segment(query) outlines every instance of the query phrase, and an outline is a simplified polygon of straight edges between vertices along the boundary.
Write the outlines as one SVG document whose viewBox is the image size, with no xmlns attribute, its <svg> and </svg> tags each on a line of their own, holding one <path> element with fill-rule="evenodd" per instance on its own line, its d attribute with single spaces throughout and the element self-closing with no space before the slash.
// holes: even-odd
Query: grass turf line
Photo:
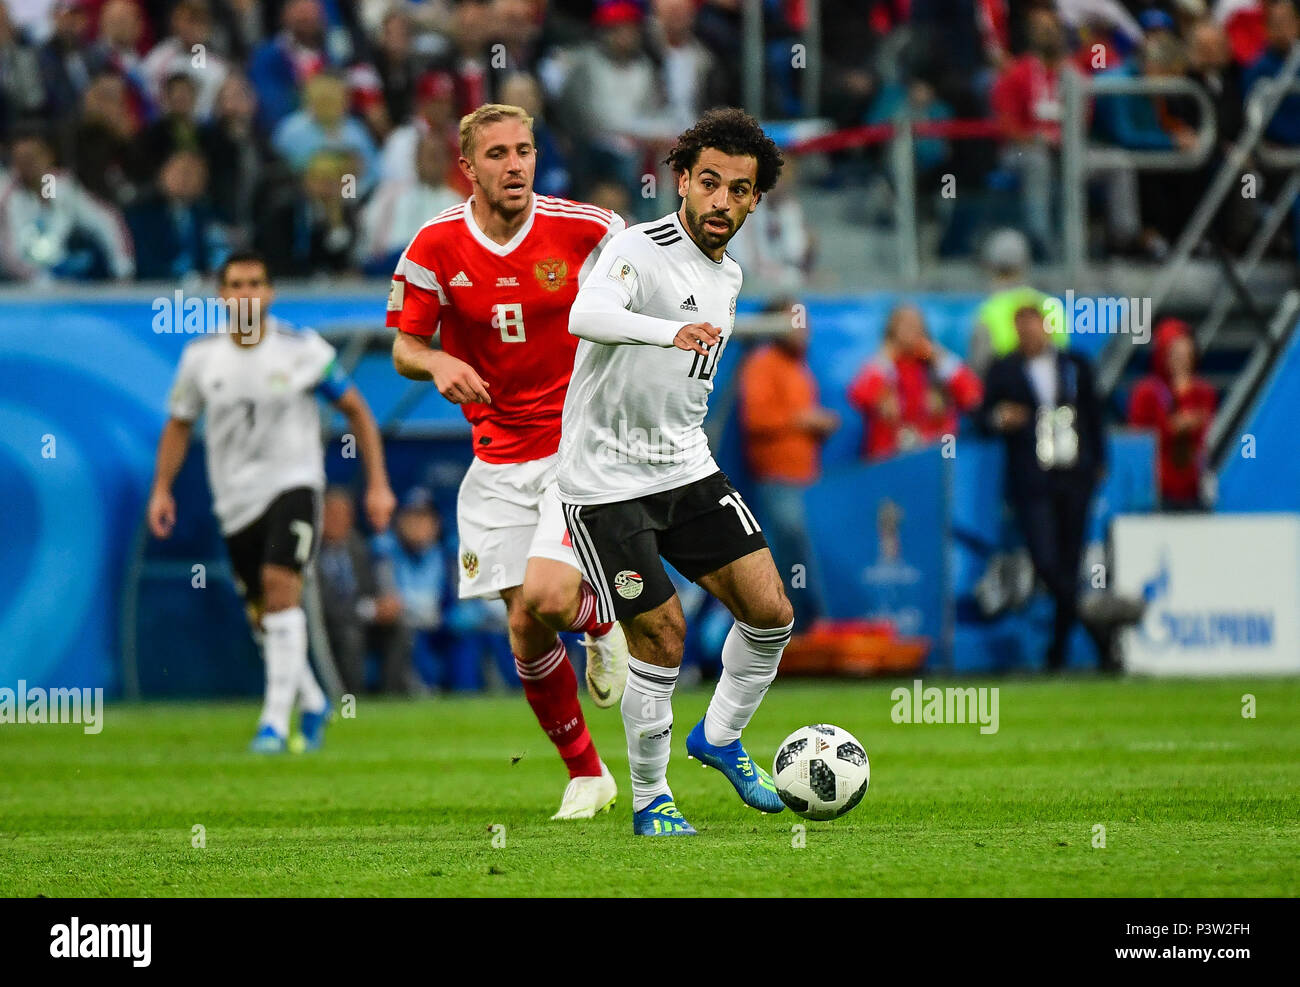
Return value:
<svg viewBox="0 0 1300 987">
<path fill-rule="evenodd" d="M 550 823 L 567 779 L 520 695 L 409 703 L 359 698 L 356 718 L 334 721 L 323 752 L 263 759 L 244 752 L 257 712 L 249 703 L 108 705 L 102 734 L 87 736 L 79 726 L 0 725 L 0 896 L 780 895 L 1296 896 L 1300 885 L 1300 680 L 959 682 L 1000 686 L 1000 731 L 982 736 L 975 725 L 903 725 L 892 723 L 890 691 L 902 683 L 776 683 L 745 738 L 752 756 L 767 766 L 784 735 L 808 722 L 835 722 L 857 735 L 871 756 L 872 788 L 855 812 L 830 823 L 806 822 L 789 812 L 765 817 L 741 805 L 722 776 L 685 759 L 684 737 L 708 703 L 708 690 L 678 694 L 670 779 L 678 804 L 702 835 L 694 839 L 650 840 L 631 836 L 626 754 L 618 711 L 587 708 L 588 723 L 621 788 L 614 812 L 587 823 Z M 1241 717 L 1245 693 L 1256 696 L 1257 718 Z M 206 848 L 192 846 L 195 825 L 204 826 Z M 1105 826 L 1105 849 L 1092 846 L 1097 824 Z M 495 825 L 504 826 L 505 847 L 493 848 Z M 796 848 L 795 824 L 805 825 L 806 847 Z"/>
</svg>

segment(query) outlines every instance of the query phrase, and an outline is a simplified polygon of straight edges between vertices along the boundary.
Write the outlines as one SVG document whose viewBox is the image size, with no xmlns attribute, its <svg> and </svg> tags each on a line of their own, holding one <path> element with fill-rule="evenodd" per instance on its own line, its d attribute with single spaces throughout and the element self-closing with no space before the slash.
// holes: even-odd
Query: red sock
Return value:
<svg viewBox="0 0 1300 987">
<path fill-rule="evenodd" d="M 613 626 L 611 622 L 602 623 L 598 621 L 596 613 L 596 596 L 592 587 L 587 581 L 583 580 L 580 591 L 580 602 L 576 617 L 570 626 L 568 630 L 589 633 L 596 637 L 600 637 L 607 633 Z"/>
<path fill-rule="evenodd" d="M 525 695 L 539 722 L 565 762 L 571 777 L 600 775 L 601 771 L 598 755 L 585 723 L 577 692 L 577 680 L 563 643 L 557 638 L 555 645 L 543 654 L 527 661 L 515 656 L 515 662 Z"/>
</svg>

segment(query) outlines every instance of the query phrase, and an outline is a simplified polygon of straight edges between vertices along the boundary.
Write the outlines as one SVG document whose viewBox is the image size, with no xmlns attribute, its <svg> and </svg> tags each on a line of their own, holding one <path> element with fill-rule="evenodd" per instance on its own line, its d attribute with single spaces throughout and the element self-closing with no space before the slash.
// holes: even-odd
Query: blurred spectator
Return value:
<svg viewBox="0 0 1300 987">
<path fill-rule="evenodd" d="M 810 333 L 805 306 L 782 300 L 767 308 L 773 316 L 788 320 L 787 331 L 749 356 L 740 371 L 739 396 L 745 455 L 753 477 L 759 513 L 775 559 L 795 611 L 795 626 L 798 631 L 826 613 L 819 567 L 808 529 L 803 498 L 805 490 L 820 477 L 820 447 L 840 426 L 838 414 L 820 405 L 817 384 L 806 358 Z"/>
<path fill-rule="evenodd" d="M 426 135 L 416 148 L 416 176 L 414 180 L 400 179 L 383 181 L 362 211 L 356 258 L 364 273 L 374 276 L 390 276 L 399 257 L 423 224 L 442 211 L 463 201 L 459 193 L 444 183 L 448 168 L 448 157 L 445 142 Z"/>
<path fill-rule="evenodd" d="M 598 6 L 593 17 L 598 39 L 579 48 L 573 55 L 573 66 L 566 81 L 563 102 L 572 133 L 585 150 L 575 157 L 575 165 L 583 165 L 582 186 L 603 178 L 616 180 L 628 189 L 637 218 L 647 219 L 660 209 L 656 200 L 639 198 L 643 175 L 655 171 L 650 150 L 671 140 L 678 133 L 668 112 L 663 83 L 657 67 L 646 50 L 641 9 L 630 0 L 612 0 Z"/>
<path fill-rule="evenodd" d="M 7 139 L 10 130 L 18 122 L 37 113 L 45 103 L 40 61 L 35 50 L 25 43 L 11 22 L 7 5 L 0 1 L 0 141 Z"/>
<path fill-rule="evenodd" d="M 122 76 L 128 87 L 131 113 L 137 125 L 142 125 L 152 117 L 154 101 L 145 78 L 140 48 L 144 35 L 145 23 L 136 0 L 107 0 L 100 12 L 98 40 L 89 49 L 88 62 L 93 76 L 109 70 Z"/>
<path fill-rule="evenodd" d="M 1224 152 L 1237 140 L 1244 122 L 1242 75 L 1240 68 L 1232 62 L 1227 37 L 1219 25 L 1208 19 L 1197 22 L 1191 30 L 1189 38 L 1189 60 L 1188 75 L 1206 90 L 1215 108 L 1216 128 L 1220 151 Z"/>
<path fill-rule="evenodd" d="M 46 107 L 52 119 L 63 120 L 75 114 L 83 91 L 90 81 L 90 71 L 85 47 L 89 25 L 86 0 L 58 0 L 54 5 L 53 32 L 39 50 L 38 56 L 46 99 Z"/>
<path fill-rule="evenodd" d="M 415 178 L 416 145 L 423 136 L 430 135 L 444 141 L 448 149 L 449 165 L 446 183 L 467 198 L 471 189 L 468 181 L 455 165 L 460 153 L 458 118 L 455 107 L 455 84 L 451 74 L 437 71 L 423 74 L 417 83 L 416 114 L 407 122 L 393 130 L 385 142 L 380 159 L 380 171 L 383 178 L 391 180 L 411 180 Z"/>
<path fill-rule="evenodd" d="M 402 603 L 402 621 L 412 641 L 414 668 L 426 682 L 455 690 L 479 689 L 482 685 L 479 655 L 461 647 L 446 626 L 446 616 L 455 603 L 453 563 L 441 543 L 441 520 L 428 490 L 416 487 L 409 491 L 395 517 L 393 531 L 377 535 L 374 544 L 375 556 L 391 565 L 396 588 Z"/>
<path fill-rule="evenodd" d="M 1195 374 L 1195 347 L 1188 324 L 1176 318 L 1165 318 L 1156 326 L 1151 372 L 1137 383 L 1130 398 L 1128 421 L 1132 426 L 1154 430 L 1158 438 L 1158 468 L 1161 503 L 1164 510 L 1199 510 L 1205 507 L 1201 488 L 1206 440 L 1217 405 L 1216 392 L 1210 384 Z"/>
<path fill-rule="evenodd" d="M 1056 5 L 1064 25 L 1076 38 L 1076 67 L 1088 74 L 1116 67 L 1136 48 L 1143 38 L 1143 27 L 1128 9 L 1118 0 L 1057 0 Z"/>
<path fill-rule="evenodd" d="M 489 74 L 488 45 L 494 26 L 489 0 L 455 0 L 449 29 L 453 49 L 443 61 L 452 78 L 455 103 L 452 116 L 456 119 L 489 100 Z"/>
<path fill-rule="evenodd" d="M 1291 0 L 1271 0 L 1267 6 L 1266 17 L 1267 45 L 1263 53 L 1245 69 L 1242 82 L 1244 93 L 1248 98 L 1258 80 L 1276 77 L 1282 68 L 1291 48 L 1300 37 L 1300 18 Z M 1300 145 L 1300 93 L 1292 93 L 1283 98 L 1265 130 L 1265 139 L 1276 143 L 1293 146 Z"/>
<path fill-rule="evenodd" d="M 1066 37 L 1058 15 L 1051 8 L 1035 7 L 1028 14 L 1029 50 L 1006 67 L 996 79 L 990 98 L 1006 139 L 1003 164 L 1019 177 L 1023 224 L 1037 249 L 1050 258 L 1054 253 L 1053 217 L 1057 202 L 1062 107 L 1061 98 L 1061 73 L 1074 70 L 1067 59 Z"/>
<path fill-rule="evenodd" d="M 390 560 L 374 556 L 355 526 L 355 509 L 350 491 L 333 486 L 325 491 L 318 565 L 324 623 L 335 663 L 348 693 L 359 694 L 366 690 L 366 658 L 372 650 L 379 658 L 381 691 L 408 695 L 415 689 L 410 636 L 402 622 L 402 605 Z"/>
<path fill-rule="evenodd" d="M 251 243 L 259 198 L 273 183 L 291 177 L 285 165 L 278 160 L 268 138 L 255 126 L 256 106 L 255 95 L 247 79 L 239 74 L 233 73 L 228 76 L 219 93 L 213 117 L 200 133 L 200 142 L 210 167 L 210 199 L 217 218 L 226 226 L 233 247 L 242 249 Z"/>
<path fill-rule="evenodd" d="M 10 149 L 10 170 L 0 186 L 0 269 L 6 277 L 19 280 L 129 278 L 135 273 L 131 242 L 119 212 L 86 191 L 70 171 L 56 170 L 52 146 L 43 135 L 24 131 L 13 138 Z"/>
<path fill-rule="evenodd" d="M 49 39 L 53 28 L 54 10 L 59 0 L 6 0 L 12 22 L 16 30 L 33 44 L 40 45 Z"/>
<path fill-rule="evenodd" d="M 153 173 L 139 141 L 137 127 L 129 107 L 125 79 L 110 70 L 97 74 L 84 93 L 81 118 L 66 144 L 71 150 L 75 173 L 85 189 L 94 195 L 120 208 L 130 204 L 150 181 Z"/>
<path fill-rule="evenodd" d="M 1015 326 L 1015 312 L 1025 304 L 1038 305 L 1048 316 L 1048 327 L 1064 326 L 1064 313 L 1059 301 L 1029 286 L 1030 248 L 1025 236 L 1014 229 L 1002 229 L 993 232 L 985 242 L 981 258 L 984 271 L 991 281 L 992 291 L 977 310 L 977 321 L 969 339 L 968 364 L 977 377 L 984 378 L 992 360 L 1012 353 L 1018 347 L 1018 336 Z M 1051 331 L 1049 335 L 1054 344 L 1063 349 L 1069 344 L 1066 332 Z"/>
<path fill-rule="evenodd" d="M 156 193 L 128 208 L 126 217 L 136 248 L 136 274 L 140 280 L 173 280 L 216 271 L 229 252 L 228 242 L 206 198 L 208 178 L 207 167 L 201 155 L 192 150 L 178 150 L 166 160 L 158 175 Z"/>
<path fill-rule="evenodd" d="M 492 68 L 499 79 L 503 73 L 525 72 L 530 74 L 536 70 L 541 52 L 542 16 L 542 5 L 533 0 L 492 0 L 489 13 L 492 44 L 501 46 L 493 51 Z M 501 101 L 499 91 L 497 101 Z"/>
<path fill-rule="evenodd" d="M 931 341 L 921 311 L 904 303 L 890 312 L 880 353 L 867 363 L 849 387 L 848 401 L 864 416 L 863 457 L 872 461 L 920 447 L 957 433 L 960 415 L 979 405 L 983 390 L 979 378 L 954 355 Z"/>
<path fill-rule="evenodd" d="M 934 16 L 944 30 L 940 37 L 928 32 L 918 21 L 928 15 L 925 0 L 832 0 L 823 0 L 821 18 L 824 68 L 823 75 L 822 111 L 840 126 L 854 126 L 864 121 L 883 81 L 899 82 L 907 73 L 901 59 L 904 33 L 912 34 L 917 66 L 913 66 L 914 74 L 929 74 L 931 67 L 922 53 L 942 51 L 944 60 L 969 83 L 981 63 L 979 25 L 971 10 L 971 0 L 938 0 L 943 12 Z M 784 62 L 789 63 L 789 46 L 787 42 Z"/>
<path fill-rule="evenodd" d="M 1232 61 L 1227 37 L 1221 27 L 1212 20 L 1206 19 L 1195 23 L 1190 30 L 1188 76 L 1205 90 L 1213 104 L 1216 127 L 1216 151 L 1195 174 L 1189 188 L 1190 202 L 1203 199 L 1220 167 L 1239 137 L 1244 124 L 1244 109 L 1241 68 Z M 1231 252 L 1237 252 L 1247 243 L 1255 225 L 1255 217 L 1251 204 L 1243 196 L 1226 196 L 1216 218 L 1216 232 Z"/>
<path fill-rule="evenodd" d="M 324 151 L 349 156 L 354 164 L 350 172 L 356 179 L 355 197 L 365 199 L 378 180 L 379 160 L 377 151 L 366 128 L 347 113 L 346 89 L 342 80 L 334 75 L 323 73 L 315 76 L 304 86 L 303 107 L 285 118 L 272 134 L 272 144 L 283 159 L 297 172 L 303 171 L 308 162 Z"/>
<path fill-rule="evenodd" d="M 1169 97 L 1132 94 L 1111 94 L 1098 97 L 1094 105 L 1093 129 L 1098 136 L 1128 150 L 1191 150 L 1197 145 L 1196 131 L 1178 113 L 1176 100 Z M 1177 238 L 1187 214 L 1189 198 L 1194 192 L 1194 181 L 1187 171 L 1139 171 L 1138 178 L 1138 198 L 1142 227 L 1139 248 L 1157 261 L 1167 255 L 1170 243 Z M 1130 78 L 1162 79 L 1182 76 L 1186 69 L 1186 54 L 1181 42 L 1171 33 L 1172 21 L 1167 18 L 1168 26 L 1152 32 L 1143 43 L 1140 57 L 1102 75 Z"/>
<path fill-rule="evenodd" d="M 518 72 L 510 75 L 503 81 L 500 90 L 500 101 L 506 104 L 520 106 L 533 118 L 534 139 L 537 150 L 537 160 L 534 188 L 539 194 L 566 197 L 570 194 L 571 177 L 567 158 L 554 131 L 545 118 L 541 89 L 534 77 L 526 73 Z"/>
<path fill-rule="evenodd" d="M 186 150 L 202 154 L 200 139 L 200 127 L 197 117 L 198 88 L 190 74 L 179 72 L 170 76 L 163 84 L 160 117 L 140 134 L 137 147 L 149 177 L 156 176 L 164 163 L 177 151 Z"/>
<path fill-rule="evenodd" d="M 626 188 L 617 182 L 607 181 L 599 181 L 588 190 L 586 201 L 612 211 L 622 217 L 626 217 L 629 213 L 630 199 Z"/>
<path fill-rule="evenodd" d="M 1021 529 L 1035 569 L 1056 604 L 1053 629 L 1046 661 L 1048 669 L 1059 670 L 1065 666 L 1069 636 L 1078 619 L 1079 571 L 1091 500 L 1107 464 L 1101 402 L 1094 388 L 1092 369 L 1083 356 L 1058 350 L 1050 344 L 1041 308 L 1026 304 L 1014 313 L 1019 348 L 991 365 L 979 418 L 984 427 L 1002 436 L 1006 445 L 1004 495 Z M 1110 637 L 1094 635 L 1104 669 L 1115 666 Z"/>
<path fill-rule="evenodd" d="M 953 118 L 952 108 L 938 97 L 932 84 L 923 78 L 912 78 L 905 86 L 900 82 L 891 82 L 884 87 L 873 104 L 866 123 L 879 124 L 891 122 L 904 108 L 912 121 L 945 121 Z M 939 207 L 953 200 L 942 198 L 943 176 L 951 170 L 951 149 L 948 141 L 940 137 L 920 137 L 915 139 L 915 183 L 920 220 L 933 219 L 940 211 Z"/>
<path fill-rule="evenodd" d="M 713 55 L 694 34 L 697 3 L 692 0 L 654 0 L 651 34 L 662 61 L 662 73 L 667 102 L 667 112 L 677 129 L 684 130 L 694 124 L 705 109 L 724 104 L 726 84 L 720 77 L 719 66 Z"/>
<path fill-rule="evenodd" d="M 793 292 L 806 285 L 813 264 L 814 240 L 798 194 L 796 159 L 792 156 L 785 159 L 780 183 L 763 196 L 761 208 L 750 216 L 728 246 L 729 253 L 741 266 L 747 277 L 775 292 Z"/>
<path fill-rule="evenodd" d="M 258 226 L 255 241 L 258 250 L 266 255 L 274 276 L 301 277 L 346 270 L 354 253 L 357 199 L 342 196 L 342 183 L 349 166 L 348 161 L 338 154 L 322 152 L 310 161 L 297 184 L 276 189 L 267 204 L 263 223 Z"/>
<path fill-rule="evenodd" d="M 1266 0 L 1216 0 L 1213 15 L 1216 22 L 1222 25 L 1228 38 L 1234 62 L 1239 66 L 1247 66 L 1259 58 L 1267 45 L 1268 36 L 1265 13 Z"/>
<path fill-rule="evenodd" d="M 149 91 L 157 104 L 165 103 L 164 88 L 175 74 L 184 73 L 193 80 L 196 91 L 196 111 L 199 118 L 206 121 L 215 105 L 217 93 L 230 69 L 226 59 L 212 48 L 212 14 L 205 0 L 179 0 L 169 13 L 170 34 L 156 45 L 143 60 L 142 71 Z"/>
<path fill-rule="evenodd" d="M 414 109 L 415 87 L 422 61 L 413 51 L 410 16 L 402 7 L 392 7 L 384 17 L 373 62 L 381 87 L 383 103 L 390 126 L 409 119 Z"/>
<path fill-rule="evenodd" d="M 319 0 L 290 0 L 282 7 L 280 32 L 254 49 L 248 68 L 248 76 L 257 94 L 259 123 L 265 132 L 272 133 L 283 119 L 298 108 L 299 94 L 303 85 L 319 72 L 333 64 L 325 48 L 325 18 Z"/>
</svg>

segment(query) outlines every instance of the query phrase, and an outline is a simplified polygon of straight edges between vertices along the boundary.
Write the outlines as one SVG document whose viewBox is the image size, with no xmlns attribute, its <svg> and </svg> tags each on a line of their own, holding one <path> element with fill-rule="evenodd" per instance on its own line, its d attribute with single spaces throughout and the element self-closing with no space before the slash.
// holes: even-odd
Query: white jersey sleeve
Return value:
<svg viewBox="0 0 1300 987">
<path fill-rule="evenodd" d="M 608 344 L 630 343 L 669 347 L 686 321 L 665 319 L 639 314 L 658 290 L 660 269 L 663 264 L 662 251 L 639 230 L 625 230 L 610 239 L 578 293 L 570 312 L 569 331 L 574 335 L 593 342 Z"/>
<path fill-rule="evenodd" d="M 605 233 L 599 242 L 585 260 L 580 271 L 578 282 L 580 286 L 584 284 L 595 267 L 604 250 L 615 238 L 626 230 L 626 221 L 616 213 L 614 213 Z"/>
<path fill-rule="evenodd" d="M 181 359 L 168 400 L 168 413 L 172 418 L 189 423 L 194 422 L 202 414 L 204 403 L 197 375 L 197 352 L 195 345 L 191 343 L 184 348 Z"/>
</svg>

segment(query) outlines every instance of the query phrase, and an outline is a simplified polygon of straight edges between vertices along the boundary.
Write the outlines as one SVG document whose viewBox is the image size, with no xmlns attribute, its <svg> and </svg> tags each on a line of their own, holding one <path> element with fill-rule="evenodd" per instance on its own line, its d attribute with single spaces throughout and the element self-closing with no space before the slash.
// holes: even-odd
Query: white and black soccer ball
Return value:
<svg viewBox="0 0 1300 987">
<path fill-rule="evenodd" d="M 848 732 L 834 725 L 818 724 L 803 727 L 789 735 L 778 748 L 772 773 L 780 798 L 795 813 L 812 820 L 827 820 L 841 816 L 855 807 L 866 793 L 870 778 L 870 766 L 864 747 Z"/>
</svg>

